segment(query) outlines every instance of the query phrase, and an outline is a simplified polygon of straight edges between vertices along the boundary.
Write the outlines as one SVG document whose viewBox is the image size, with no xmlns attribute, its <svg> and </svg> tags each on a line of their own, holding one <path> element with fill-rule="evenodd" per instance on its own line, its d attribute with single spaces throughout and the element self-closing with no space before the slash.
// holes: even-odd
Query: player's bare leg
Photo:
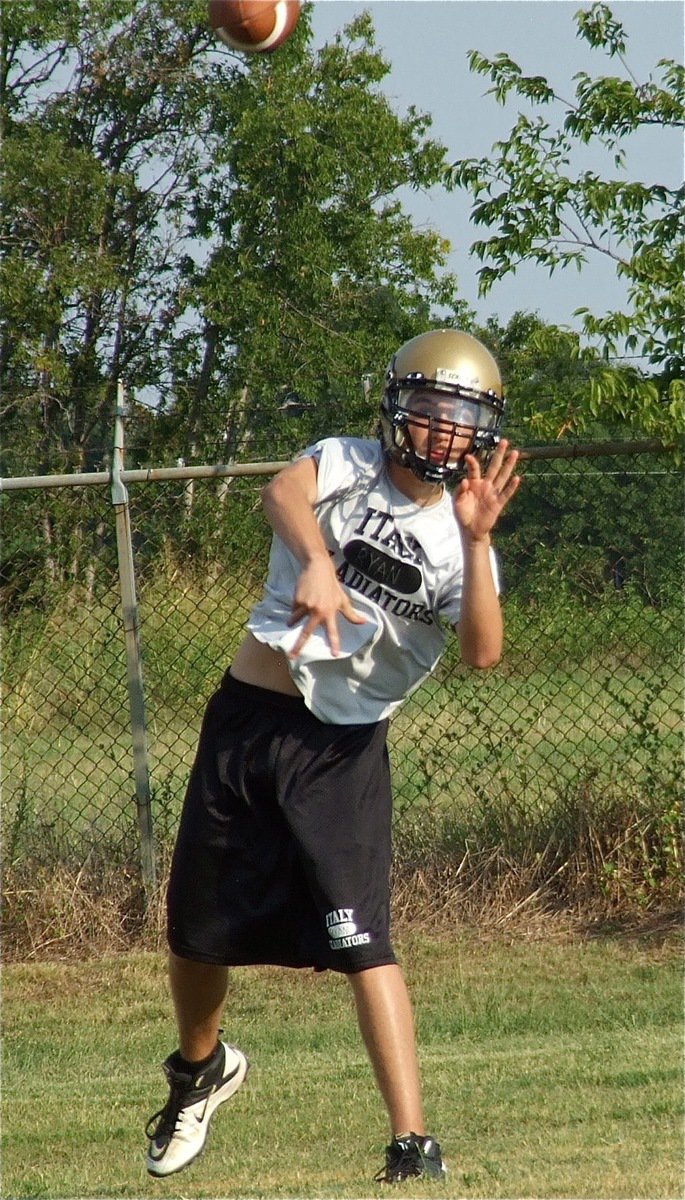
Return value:
<svg viewBox="0 0 685 1200">
<path fill-rule="evenodd" d="M 403 975 L 399 966 L 394 964 L 367 969 L 348 975 L 355 997 L 359 1026 L 389 1115 L 392 1134 L 425 1133 L 412 1007 Z"/>
<path fill-rule="evenodd" d="M 179 1033 L 179 1050 L 170 1055 L 163 1065 L 170 1089 L 167 1103 L 149 1120 L 146 1132 L 149 1140 L 147 1167 L 150 1174 L 159 1177 L 168 1176 L 186 1167 L 203 1149 L 212 1116 L 216 1109 L 235 1094 L 247 1075 L 248 1063 L 244 1054 L 235 1047 L 219 1041 L 219 1028 L 227 987 L 228 968 L 183 959 L 171 953 L 169 961 L 169 974 Z"/>
<path fill-rule="evenodd" d="M 169 959 L 169 977 L 178 1030 L 180 1054 L 189 1062 L 199 1062 L 213 1053 L 217 1045 L 219 1029 L 227 990 L 228 969 L 223 966 L 198 962 L 181 958 L 170 952 Z"/>
<path fill-rule="evenodd" d="M 436 1179 L 443 1177 L 445 1169 L 439 1144 L 425 1132 L 412 1007 L 400 967 L 393 964 L 368 969 L 348 975 L 356 1001 L 359 1024 L 391 1122 L 392 1139 L 386 1150 L 385 1166 L 375 1177 L 377 1181 L 394 1182 L 417 1176 Z"/>
</svg>

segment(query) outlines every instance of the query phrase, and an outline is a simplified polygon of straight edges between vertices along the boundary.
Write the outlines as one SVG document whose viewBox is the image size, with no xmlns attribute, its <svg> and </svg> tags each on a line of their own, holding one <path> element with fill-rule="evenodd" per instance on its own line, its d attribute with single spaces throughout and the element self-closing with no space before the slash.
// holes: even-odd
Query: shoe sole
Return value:
<svg viewBox="0 0 685 1200">
<path fill-rule="evenodd" d="M 167 1170 L 163 1169 L 164 1165 L 162 1160 L 158 1165 L 148 1157 L 147 1164 L 148 1174 L 155 1178 L 165 1178 L 180 1172 L 197 1160 L 205 1148 L 212 1118 L 215 1111 L 224 1103 L 233 1097 L 245 1081 L 250 1069 L 250 1062 L 241 1051 L 234 1051 L 239 1054 L 242 1061 L 235 1075 L 228 1080 L 224 1088 L 209 1097 L 206 1110 L 204 1136 L 202 1142 L 194 1154 L 179 1165 Z"/>
</svg>

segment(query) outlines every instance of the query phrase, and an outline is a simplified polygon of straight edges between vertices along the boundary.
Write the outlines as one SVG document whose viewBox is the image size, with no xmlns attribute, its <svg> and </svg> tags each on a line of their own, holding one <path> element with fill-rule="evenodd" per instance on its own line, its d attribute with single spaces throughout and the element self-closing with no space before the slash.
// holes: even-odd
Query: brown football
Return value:
<svg viewBox="0 0 685 1200">
<path fill-rule="evenodd" d="M 301 8 L 300 0 L 209 0 L 208 7 L 210 26 L 224 43 L 232 49 L 250 53 L 270 53 L 282 45 L 291 34 L 299 19 Z"/>
</svg>

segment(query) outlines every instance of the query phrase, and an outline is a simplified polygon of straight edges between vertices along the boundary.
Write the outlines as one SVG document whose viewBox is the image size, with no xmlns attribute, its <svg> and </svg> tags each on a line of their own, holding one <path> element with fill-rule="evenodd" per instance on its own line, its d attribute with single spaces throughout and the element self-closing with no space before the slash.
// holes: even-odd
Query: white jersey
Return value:
<svg viewBox="0 0 685 1200">
<path fill-rule="evenodd" d="M 360 626 L 339 616 L 340 654 L 333 657 L 325 630 L 319 628 L 311 635 L 297 659 L 288 661 L 291 675 L 311 711 L 323 722 L 337 724 L 373 723 L 389 716 L 434 669 L 445 647 L 446 638 L 443 622 L 458 623 L 463 581 L 463 556 L 459 529 L 448 493 L 432 506 L 420 507 L 392 485 L 386 470 L 384 452 L 380 443 L 352 438 L 324 439 L 303 452 L 318 461 L 316 516 L 341 584 L 349 593 L 353 605 L 367 620 Z M 302 567 L 277 535 L 273 537 L 264 598 L 254 608 L 247 627 L 258 640 L 287 653 L 295 644 L 303 624 L 289 628 L 293 596 Z M 493 576 L 498 583 L 493 554 Z"/>
</svg>

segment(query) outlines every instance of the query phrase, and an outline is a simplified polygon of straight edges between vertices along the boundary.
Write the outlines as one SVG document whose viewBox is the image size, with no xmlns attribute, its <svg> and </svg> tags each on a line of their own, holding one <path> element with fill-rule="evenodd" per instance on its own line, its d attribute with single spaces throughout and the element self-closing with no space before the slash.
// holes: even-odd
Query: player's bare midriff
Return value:
<svg viewBox="0 0 685 1200">
<path fill-rule="evenodd" d="M 283 652 L 276 650 L 257 640 L 249 631 L 237 650 L 230 667 L 230 674 L 239 681 L 284 694 L 297 696 L 301 695 L 290 675 L 286 657 Z"/>
</svg>

